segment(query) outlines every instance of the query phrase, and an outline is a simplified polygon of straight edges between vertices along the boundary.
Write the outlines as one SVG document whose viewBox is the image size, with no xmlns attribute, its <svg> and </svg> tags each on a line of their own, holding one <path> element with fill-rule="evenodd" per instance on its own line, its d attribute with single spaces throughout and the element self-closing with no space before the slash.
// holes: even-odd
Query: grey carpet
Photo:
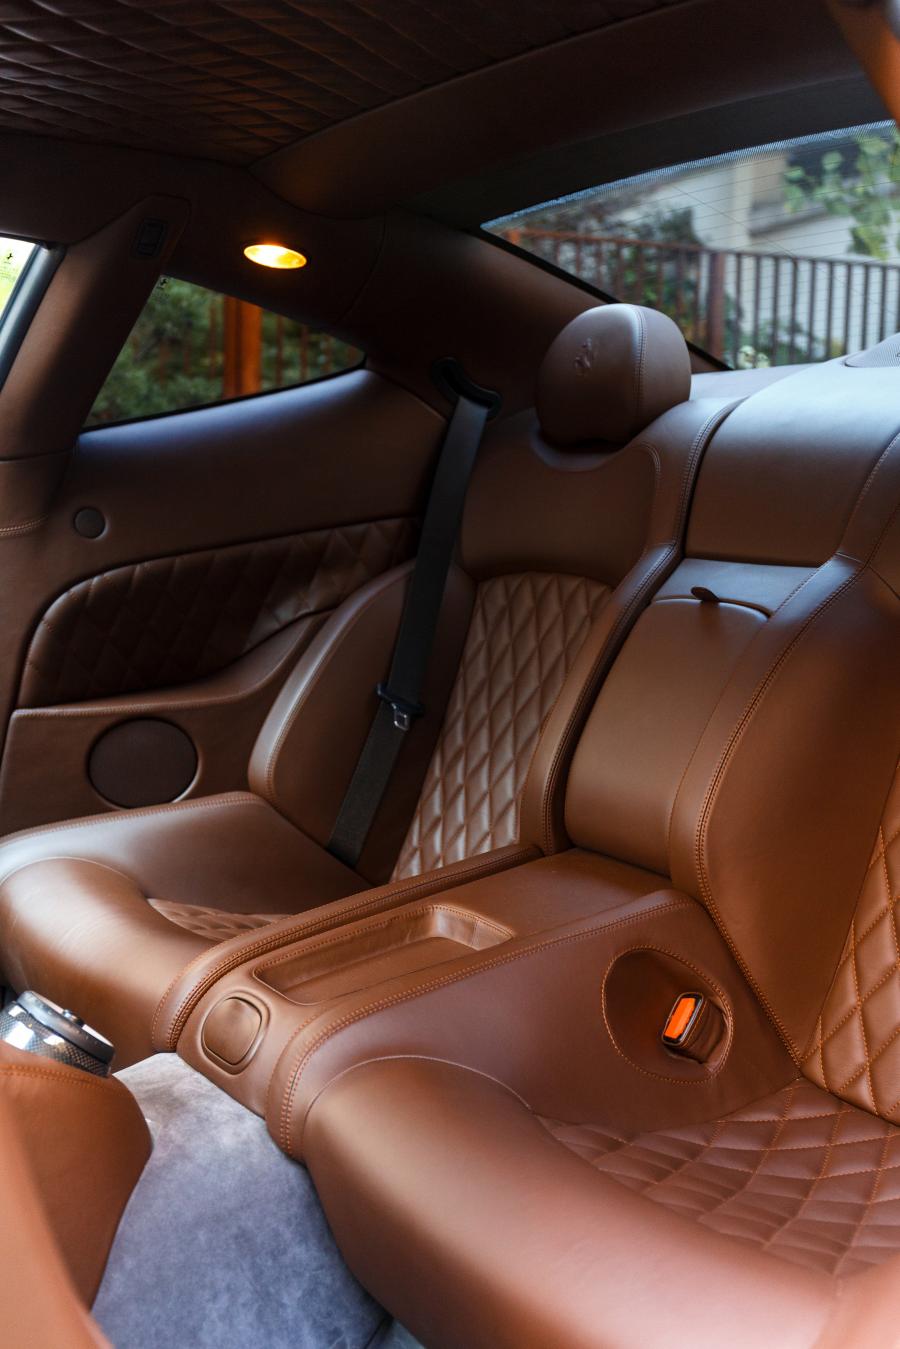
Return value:
<svg viewBox="0 0 900 1349">
<path fill-rule="evenodd" d="M 158 1055 L 119 1074 L 138 1099 L 153 1133 L 154 1151 L 125 1211 L 92 1312 L 116 1349 L 363 1349 L 382 1340 L 398 1349 L 415 1342 L 389 1337 L 406 1333 L 387 1325 L 386 1315 L 353 1278 L 335 1245 L 307 1171 L 280 1152 L 261 1121 L 173 1055 Z"/>
<path fill-rule="evenodd" d="M 376 1336 L 369 1349 L 423 1349 L 422 1345 L 403 1327 L 397 1321 L 390 1321 Z"/>
</svg>

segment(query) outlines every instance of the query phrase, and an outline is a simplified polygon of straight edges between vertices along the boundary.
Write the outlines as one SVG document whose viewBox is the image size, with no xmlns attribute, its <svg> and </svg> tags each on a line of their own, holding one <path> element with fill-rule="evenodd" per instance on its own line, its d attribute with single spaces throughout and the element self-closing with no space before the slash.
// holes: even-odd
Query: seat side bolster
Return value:
<svg viewBox="0 0 900 1349">
<path fill-rule="evenodd" d="M 17 991 L 28 987 L 74 1009 L 116 1045 L 116 1068 L 153 1053 L 150 1028 L 159 993 L 180 969 L 211 943 L 171 923 L 151 907 L 134 880 L 104 864 L 75 857 L 56 856 L 38 860 L 9 874 L 0 887 L 0 949 L 5 977 Z"/>
<path fill-rule="evenodd" d="M 679 562 L 693 485 L 707 445 L 737 403 L 733 401 L 703 400 L 679 405 L 661 417 L 621 453 L 650 455 L 655 467 L 655 486 L 645 547 L 640 558 L 612 592 L 608 603 L 597 619 L 570 671 L 543 729 L 530 766 L 521 801 L 520 838 L 549 853 L 569 846 L 564 820 L 564 782 L 578 740 L 599 687 L 638 616 Z"/>
<path fill-rule="evenodd" d="M 345 793 L 378 706 L 375 686 L 387 678 L 412 566 L 405 563 L 364 586 L 331 616 L 304 654 L 273 705 L 255 745 L 249 769 L 250 788 L 321 846 L 327 843 Z M 423 696 L 426 713 L 410 730 L 396 773 L 358 865 L 360 873 L 375 884 L 387 879 L 405 834 L 440 727 L 471 614 L 474 587 L 462 571 L 454 567 L 448 580 L 443 609 Z"/>
</svg>

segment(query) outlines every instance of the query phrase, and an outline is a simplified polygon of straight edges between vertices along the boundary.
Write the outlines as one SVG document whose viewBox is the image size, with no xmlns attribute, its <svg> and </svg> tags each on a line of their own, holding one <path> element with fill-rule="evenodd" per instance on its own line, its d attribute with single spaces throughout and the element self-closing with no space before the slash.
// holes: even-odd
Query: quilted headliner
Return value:
<svg viewBox="0 0 900 1349">
<path fill-rule="evenodd" d="M 539 47 L 683 0 L 410 0 L 0 0 L 0 128 L 246 163 L 357 114 Z"/>
</svg>

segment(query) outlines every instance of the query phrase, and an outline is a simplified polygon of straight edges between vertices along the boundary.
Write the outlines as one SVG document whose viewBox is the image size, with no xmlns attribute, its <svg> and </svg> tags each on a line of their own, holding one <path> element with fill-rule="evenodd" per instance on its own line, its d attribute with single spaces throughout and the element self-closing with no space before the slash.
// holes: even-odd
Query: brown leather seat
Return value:
<svg viewBox="0 0 900 1349">
<path fill-rule="evenodd" d="M 310 1167 L 345 1256 L 367 1287 L 434 1349 L 661 1345 L 822 1346 L 894 1344 L 900 1300 L 900 954 L 895 910 L 900 898 L 900 452 L 896 373 L 861 382 L 839 361 L 776 386 L 740 405 L 713 441 L 700 472 L 683 561 L 636 624 L 600 692 L 574 757 L 567 789 L 566 824 L 574 845 L 661 873 L 659 891 L 486 956 L 335 1014 L 285 1053 L 273 1080 L 269 1127 Z M 670 1054 L 659 1035 L 676 991 L 703 990 L 722 1015 L 721 1038 L 700 1062 Z M 544 885 L 565 889 L 568 863 L 564 852 Z"/>
<path fill-rule="evenodd" d="M 324 848 L 375 708 L 374 685 L 386 674 L 410 570 L 401 566 L 363 588 L 327 621 L 289 678 L 265 723 L 249 767 L 250 792 L 82 820 L 11 836 L 0 850 L 0 941 L 6 978 L 16 989 L 28 985 L 76 1008 L 119 1042 L 122 1062 L 149 1052 L 154 1009 L 175 974 L 213 943 L 281 916 L 322 905 L 393 877 L 395 881 L 524 843 L 551 851 L 561 833 L 561 782 L 590 698 L 637 613 L 677 561 L 693 476 L 706 443 L 730 406 L 720 399 L 689 403 L 690 359 L 675 324 L 655 312 L 625 305 L 590 310 L 569 324 L 550 348 L 539 373 L 536 411 L 510 417 L 489 432 L 475 471 L 425 693 L 426 715 L 415 725 L 356 872 L 336 860 Z"/>
</svg>

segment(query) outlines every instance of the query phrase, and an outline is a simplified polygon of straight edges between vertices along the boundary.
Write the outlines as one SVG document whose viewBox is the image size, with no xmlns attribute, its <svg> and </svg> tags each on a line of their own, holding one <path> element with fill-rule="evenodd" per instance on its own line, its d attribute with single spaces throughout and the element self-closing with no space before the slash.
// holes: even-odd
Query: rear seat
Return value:
<svg viewBox="0 0 900 1349">
<path fill-rule="evenodd" d="M 573 846 L 543 878 L 548 909 L 588 850 L 661 873 L 657 892 L 467 961 L 436 977 L 433 970 L 319 1020 L 285 1051 L 270 1090 L 269 1126 L 285 1147 L 307 1161 L 346 1259 L 370 1291 L 432 1349 L 573 1349 L 641 1345 L 828 1346 L 896 1343 L 900 1262 L 900 795 L 900 374 L 831 364 L 780 383 L 742 403 L 716 435 L 701 467 L 683 561 L 635 625 L 598 696 L 572 762 L 564 815 Z M 722 1013 L 723 1036 L 703 1061 L 673 1056 L 659 1037 L 675 993 L 700 990 Z"/>
<path fill-rule="evenodd" d="M 425 696 L 427 715 L 415 725 L 359 866 L 354 872 L 326 852 L 326 843 L 376 705 L 373 685 L 386 674 L 409 572 L 405 567 L 372 582 L 332 615 L 289 679 L 262 730 L 249 770 L 250 792 L 72 822 L 10 837 L 0 849 L 0 940 L 6 980 L 15 988 L 31 987 L 77 1010 L 118 1043 L 120 1064 L 152 1051 L 151 1026 L 162 995 L 183 968 L 235 934 L 349 896 L 392 875 L 382 903 L 400 902 L 409 878 L 449 866 L 450 879 L 466 876 L 465 859 L 478 858 L 478 873 L 511 865 L 539 849 L 551 852 L 561 835 L 561 781 L 591 697 L 635 616 L 678 560 L 694 475 L 705 444 L 731 404 L 715 399 L 689 403 L 690 369 L 687 351 L 675 324 L 655 312 L 623 305 L 590 310 L 570 324 L 551 347 L 539 373 L 536 411 L 509 418 L 488 432 L 468 495 L 457 566 L 451 576 Z"/>
</svg>

